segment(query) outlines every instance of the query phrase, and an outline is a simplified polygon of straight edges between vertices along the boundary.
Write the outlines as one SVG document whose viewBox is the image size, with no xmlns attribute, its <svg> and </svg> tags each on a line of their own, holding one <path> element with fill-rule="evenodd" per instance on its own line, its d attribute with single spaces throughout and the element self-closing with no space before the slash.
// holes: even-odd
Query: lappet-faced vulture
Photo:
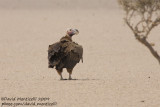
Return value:
<svg viewBox="0 0 160 107">
<path fill-rule="evenodd" d="M 51 45 L 49 45 L 48 50 L 48 67 L 51 68 L 55 68 L 60 76 L 60 79 L 63 80 L 62 74 L 63 70 L 63 68 L 66 68 L 69 74 L 69 80 L 73 79 L 71 77 L 71 76 L 73 69 L 74 68 L 76 64 L 80 62 L 81 59 L 83 63 L 83 56 L 82 58 L 83 53 L 83 49 L 82 46 L 72 41 L 72 36 L 75 35 L 76 35 L 80 32 L 76 29 L 69 29 L 68 31 L 67 29 L 66 36 L 62 37 L 59 42 L 57 42 Z"/>
</svg>

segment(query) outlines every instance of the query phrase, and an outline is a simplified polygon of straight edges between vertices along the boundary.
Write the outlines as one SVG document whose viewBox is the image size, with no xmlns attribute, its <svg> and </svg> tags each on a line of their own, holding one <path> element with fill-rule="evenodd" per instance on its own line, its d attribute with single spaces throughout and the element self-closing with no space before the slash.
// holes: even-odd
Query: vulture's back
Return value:
<svg viewBox="0 0 160 107">
<path fill-rule="evenodd" d="M 59 41 L 61 42 L 57 42 L 51 45 L 49 45 L 48 52 L 48 58 L 49 66 L 47 67 L 52 68 L 55 66 L 58 71 L 58 69 L 67 68 L 74 68 L 75 65 L 82 59 L 83 62 L 83 50 L 82 46 L 77 44 L 77 43 L 70 41 Z"/>
</svg>

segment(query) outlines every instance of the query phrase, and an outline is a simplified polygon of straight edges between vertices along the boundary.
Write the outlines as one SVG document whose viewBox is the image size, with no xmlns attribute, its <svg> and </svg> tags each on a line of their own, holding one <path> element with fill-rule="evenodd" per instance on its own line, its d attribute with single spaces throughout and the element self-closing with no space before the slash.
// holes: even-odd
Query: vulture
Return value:
<svg viewBox="0 0 160 107">
<path fill-rule="evenodd" d="M 73 69 L 76 65 L 76 64 L 80 62 L 80 60 L 81 60 L 83 64 L 83 47 L 77 43 L 73 42 L 72 39 L 73 36 L 79 34 L 79 31 L 76 29 L 69 29 L 68 31 L 67 29 L 66 36 L 62 37 L 59 41 L 51 45 L 49 45 L 48 50 L 48 68 L 55 68 L 57 72 L 60 76 L 60 80 L 63 80 L 62 74 L 63 70 L 63 68 L 66 68 L 68 73 L 69 73 L 69 80 L 73 79 L 72 78 L 71 76 Z"/>
</svg>

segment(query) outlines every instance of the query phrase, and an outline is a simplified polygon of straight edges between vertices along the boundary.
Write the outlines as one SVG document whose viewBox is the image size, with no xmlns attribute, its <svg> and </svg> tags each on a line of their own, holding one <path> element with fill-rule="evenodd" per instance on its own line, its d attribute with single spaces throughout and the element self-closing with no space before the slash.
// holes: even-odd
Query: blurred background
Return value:
<svg viewBox="0 0 160 107">
<path fill-rule="evenodd" d="M 148 49 L 136 41 L 132 33 L 123 21 L 124 13 L 118 5 L 116 0 L 0 0 L 0 77 L 0 96 L 11 96 L 15 97 L 19 96 L 24 97 L 29 97 L 46 96 L 57 102 L 59 107 L 73 107 L 78 106 L 103 107 L 107 105 L 109 107 L 158 107 L 160 99 L 159 95 L 160 85 L 159 79 L 160 79 L 159 65 L 156 59 L 151 54 Z M 59 76 L 55 69 L 48 69 L 47 51 L 49 45 L 58 41 L 63 36 L 65 36 L 66 30 L 69 28 L 77 28 L 80 33 L 72 38 L 73 40 L 83 46 L 84 50 L 84 63 L 79 63 L 74 69 L 72 76 L 72 78 L 79 79 L 74 81 L 59 81 Z M 150 33 L 149 41 L 156 43 L 155 48 L 160 52 L 160 46 L 158 45 L 160 40 L 159 35 L 159 26 Z M 64 78 L 68 78 L 68 73 L 64 69 L 63 76 Z M 145 104 L 140 102 L 145 99 Z"/>
</svg>

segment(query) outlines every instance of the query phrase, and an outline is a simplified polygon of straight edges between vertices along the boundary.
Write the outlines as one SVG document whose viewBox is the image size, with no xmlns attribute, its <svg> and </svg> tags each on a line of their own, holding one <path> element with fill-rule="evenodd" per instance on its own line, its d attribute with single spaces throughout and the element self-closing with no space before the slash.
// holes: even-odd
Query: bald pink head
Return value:
<svg viewBox="0 0 160 107">
<path fill-rule="evenodd" d="M 67 35 L 71 36 L 79 34 L 79 31 L 76 29 L 68 29 L 67 31 Z"/>
</svg>

